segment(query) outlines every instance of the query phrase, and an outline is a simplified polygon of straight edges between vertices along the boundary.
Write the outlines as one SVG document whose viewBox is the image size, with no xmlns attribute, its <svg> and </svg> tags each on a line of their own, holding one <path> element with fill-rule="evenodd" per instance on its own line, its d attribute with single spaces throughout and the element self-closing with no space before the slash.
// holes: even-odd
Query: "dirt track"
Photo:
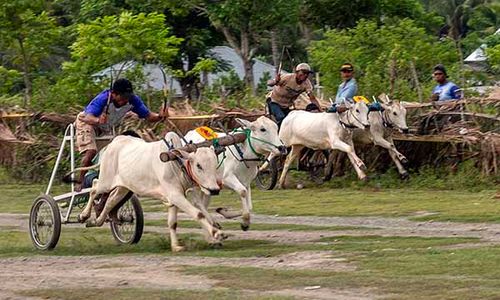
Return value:
<svg viewBox="0 0 500 300">
<path fill-rule="evenodd" d="M 250 266 L 263 268 L 298 269 L 328 269 L 338 271 L 347 271 L 355 270 L 356 266 L 341 259 L 331 258 L 329 252 L 319 251 L 291 253 L 277 257 L 219 258 L 183 256 L 163 257 L 151 255 L 146 256 L 74 257 L 41 256 L 0 259 L 1 269 L 10 271 L 0 273 L 0 299 L 25 299 L 14 295 L 16 291 L 37 288 L 67 288 L 138 287 L 158 289 L 198 289 L 207 290 L 215 287 L 216 281 L 200 276 L 189 276 L 177 271 L 179 265 L 208 266 Z M 353 217 L 286 217 L 254 215 L 252 221 L 256 223 L 294 224 L 321 226 L 347 226 L 366 227 L 366 229 L 333 231 L 288 231 L 284 230 L 248 231 L 227 231 L 232 239 L 250 239 L 267 240 L 284 243 L 307 243 L 323 237 L 345 235 L 419 236 L 428 237 L 473 237 L 480 238 L 480 242 L 475 244 L 459 245 L 454 247 L 471 247 L 489 244 L 500 244 L 500 224 L 473 224 L 438 222 L 413 222 L 403 218 Z M 304 299 L 331 299 L 333 294 L 338 299 L 372 299 L 377 297 L 369 290 L 332 290 L 323 288 L 308 290 L 298 288 L 292 289 L 266 292 L 262 295 L 278 295 L 293 296 Z M 27 215 L 9 214 L 0 214 L 0 227 L 11 230 L 27 230 Z M 149 213 L 144 217 L 148 220 L 167 218 L 165 213 Z M 146 231 L 166 232 L 166 227 L 146 227 Z M 199 229 L 180 228 L 178 232 L 200 232 Z"/>
</svg>

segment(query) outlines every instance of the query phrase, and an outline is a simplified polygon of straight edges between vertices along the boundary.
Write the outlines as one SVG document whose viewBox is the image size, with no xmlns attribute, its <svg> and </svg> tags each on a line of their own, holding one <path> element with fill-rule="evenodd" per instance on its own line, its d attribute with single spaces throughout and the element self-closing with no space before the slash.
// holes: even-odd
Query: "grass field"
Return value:
<svg viewBox="0 0 500 300">
<path fill-rule="evenodd" d="M 146 230 L 139 244 L 116 246 L 108 228 L 75 228 L 63 227 L 62 236 L 55 250 L 48 252 L 34 251 L 27 233 L 12 225 L 0 226 L 0 259 L 14 259 L 33 256 L 48 259 L 55 257 L 81 257 L 98 255 L 118 259 L 106 272 L 119 268 L 121 260 L 151 256 L 168 259 L 187 258 L 195 261 L 201 259 L 222 259 L 232 261 L 229 265 L 205 264 L 178 265 L 176 271 L 186 275 L 199 275 L 216 282 L 208 291 L 202 291 L 185 289 L 165 290 L 157 288 L 112 287 L 108 288 L 78 289 L 61 287 L 45 289 L 25 289 L 15 293 L 19 296 L 39 297 L 46 299 L 135 299 L 139 297 L 150 299 L 198 299 L 202 297 L 209 299 L 302 299 L 304 287 L 319 286 L 324 292 L 346 290 L 365 298 L 381 297 L 387 299 L 498 299 L 500 295 L 500 244 L 485 243 L 478 238 L 455 236 L 442 237 L 422 236 L 379 235 L 376 229 L 353 226 L 314 226 L 295 224 L 253 224 L 247 238 L 229 238 L 220 249 L 211 248 L 199 233 L 193 232 L 179 234 L 188 251 L 174 254 L 170 250 L 169 236 L 150 229 L 166 227 L 166 220 L 146 220 Z M 301 190 L 253 191 L 254 211 L 259 214 L 286 216 L 336 216 L 407 217 L 413 220 L 425 220 L 463 222 L 487 222 L 496 223 L 500 222 L 499 199 L 495 199 L 496 190 L 486 190 L 478 192 L 441 190 L 399 189 L 374 190 L 370 188 L 350 189 L 309 188 Z M 43 186 L 31 185 L 1 185 L 0 212 L 28 214 L 33 198 L 43 190 Z M 323 268 L 272 268 L 260 266 L 258 262 L 285 260 L 289 257 L 299 259 L 315 252 L 328 253 L 329 260 L 343 262 L 353 268 L 342 270 Z M 281 242 L 271 237 L 277 232 L 312 234 L 320 230 L 332 234 L 306 242 Z M 213 197 L 212 206 L 228 206 L 239 209 L 239 201 L 234 194 L 225 191 L 220 197 Z M 144 199 L 142 203 L 145 211 L 166 211 L 165 207 L 157 200 Z M 179 228 L 200 228 L 194 221 L 181 220 Z M 232 221 L 223 224 L 225 230 L 239 230 L 239 223 Z M 253 238 L 252 233 L 270 234 L 268 239 Z M 335 233 L 346 230 L 360 233 L 353 235 Z M 242 263 L 249 259 L 255 260 L 255 264 Z M 434 214 L 419 217 L 424 212 Z"/>
<path fill-rule="evenodd" d="M 320 216 L 377 216 L 392 217 L 411 216 L 419 212 L 434 213 L 430 216 L 414 218 L 418 220 L 451 221 L 464 222 L 500 222 L 500 199 L 495 197 L 495 190 L 486 190 L 477 192 L 449 190 L 394 189 L 374 190 L 370 188 L 362 189 L 345 189 L 317 188 L 313 189 L 261 191 L 253 188 L 254 213 L 287 216 L 301 215 Z M 41 185 L 0 185 L 0 212 L 9 213 L 28 213 L 33 200 L 46 188 Z M 232 192 L 225 190 L 221 195 L 212 198 L 212 206 L 227 206 L 235 208 L 240 208 L 239 198 Z M 145 199 L 142 201 L 145 211 L 166 211 L 165 207 L 159 200 Z M 64 191 L 64 187 L 56 186 L 54 191 L 59 192 Z"/>
</svg>

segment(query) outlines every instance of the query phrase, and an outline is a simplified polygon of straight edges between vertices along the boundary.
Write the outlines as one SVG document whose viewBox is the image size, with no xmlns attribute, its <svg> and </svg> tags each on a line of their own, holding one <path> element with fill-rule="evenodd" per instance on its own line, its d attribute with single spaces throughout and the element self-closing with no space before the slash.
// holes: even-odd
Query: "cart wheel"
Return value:
<svg viewBox="0 0 500 300">
<path fill-rule="evenodd" d="M 307 159 L 307 165 L 310 176 L 312 180 L 319 184 L 320 184 L 331 179 L 333 174 L 333 166 L 330 157 L 330 152 L 327 150 L 318 150 L 316 151 L 312 151 L 310 155 Z"/>
<path fill-rule="evenodd" d="M 123 244 L 134 244 L 139 242 L 142 236 L 143 231 L 144 221 L 143 211 L 140 203 L 138 198 L 133 194 L 122 206 L 118 208 L 117 216 L 119 221 L 118 223 L 113 220 L 110 222 L 111 230 L 113 236 L 118 243 Z"/>
<path fill-rule="evenodd" d="M 58 242 L 61 230 L 61 217 L 59 207 L 51 196 L 44 194 L 35 199 L 30 211 L 29 228 L 30 237 L 35 247 L 41 250 L 50 250 L 54 248 Z"/>
<path fill-rule="evenodd" d="M 278 178 L 278 172 L 279 174 L 278 166 L 278 162 L 282 162 L 280 157 L 274 157 L 269 163 L 268 168 L 264 170 L 258 172 L 255 182 L 257 187 L 262 190 L 272 190 L 276 185 Z"/>
</svg>

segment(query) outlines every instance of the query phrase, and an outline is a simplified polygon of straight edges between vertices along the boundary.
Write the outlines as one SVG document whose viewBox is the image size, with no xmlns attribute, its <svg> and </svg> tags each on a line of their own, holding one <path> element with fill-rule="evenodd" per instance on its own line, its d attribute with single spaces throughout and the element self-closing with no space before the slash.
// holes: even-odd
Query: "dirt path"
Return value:
<svg viewBox="0 0 500 300">
<path fill-rule="evenodd" d="M 356 268 L 343 261 L 330 258 L 328 252 L 299 252 L 271 258 L 232 258 L 184 257 L 140 256 L 123 256 L 103 257 L 99 256 L 71 257 L 60 257 L 50 256 L 0 259 L 1 269 L 9 271 L 0 273 L 0 299 L 25 299 L 20 296 L 16 296 L 16 292 L 33 289 L 80 288 L 84 287 L 88 289 L 129 287 L 127 288 L 208 290 L 214 288 L 217 282 L 202 276 L 186 275 L 179 271 L 179 266 L 248 266 L 266 268 L 284 268 L 289 269 L 320 268 L 341 271 L 348 271 Z M 260 293 L 268 296 L 272 294 L 298 297 L 306 299 L 331 299 L 332 295 L 339 295 L 338 299 L 373 299 L 368 290 L 343 290 L 321 289 L 307 290 L 303 288 L 280 290 Z"/>
<path fill-rule="evenodd" d="M 251 231 L 246 232 L 236 231 L 235 233 L 238 237 L 246 235 L 251 238 L 273 240 L 281 242 L 292 242 L 309 241 L 317 239 L 323 236 L 328 236 L 344 234 L 345 235 L 367 235 L 400 236 L 443 237 L 468 237 L 479 238 L 485 242 L 500 243 L 500 224 L 486 223 L 431 222 L 419 222 L 411 221 L 407 218 L 365 217 L 325 217 L 303 216 L 281 216 L 259 215 L 252 215 L 252 223 L 281 224 L 310 225 L 308 226 L 342 226 L 365 227 L 367 230 L 319 231 L 295 231 L 291 232 L 283 231 Z M 146 213 L 145 220 L 156 220 L 161 219 L 166 220 L 166 213 Z M 218 216 L 216 220 L 224 221 L 224 218 Z M 190 219 L 184 216 L 181 216 L 182 219 Z"/>
</svg>

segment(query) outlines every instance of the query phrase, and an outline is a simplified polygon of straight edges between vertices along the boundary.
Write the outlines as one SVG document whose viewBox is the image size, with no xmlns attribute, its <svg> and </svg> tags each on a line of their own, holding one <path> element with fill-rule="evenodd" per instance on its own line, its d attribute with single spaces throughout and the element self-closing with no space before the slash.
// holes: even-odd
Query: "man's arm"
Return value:
<svg viewBox="0 0 500 300">
<path fill-rule="evenodd" d="M 310 103 L 314 103 L 320 110 L 321 108 L 319 101 L 316 98 L 312 91 L 308 93 L 309 99 L 312 102 Z"/>
<path fill-rule="evenodd" d="M 321 109 L 321 107 L 313 92 L 313 88 L 312 84 L 309 79 L 307 79 L 306 88 L 306 93 L 309 97 L 310 102 L 314 104 L 320 109 Z"/>
<path fill-rule="evenodd" d="M 105 113 L 101 114 L 102 115 L 98 117 L 93 115 L 89 113 L 85 113 L 79 117 L 79 120 L 87 124 L 91 125 L 95 125 L 102 124 L 106 123 L 107 119 L 107 115 Z"/>
<path fill-rule="evenodd" d="M 155 122 L 162 121 L 167 117 L 168 117 L 168 114 L 162 113 L 150 112 L 150 113 L 146 118 L 147 121 L 151 122 Z"/>
<path fill-rule="evenodd" d="M 271 87 L 275 86 L 275 85 L 279 84 L 279 83 L 281 79 L 281 77 L 279 73 L 277 73 L 275 78 L 267 81 L 267 85 Z"/>
</svg>

